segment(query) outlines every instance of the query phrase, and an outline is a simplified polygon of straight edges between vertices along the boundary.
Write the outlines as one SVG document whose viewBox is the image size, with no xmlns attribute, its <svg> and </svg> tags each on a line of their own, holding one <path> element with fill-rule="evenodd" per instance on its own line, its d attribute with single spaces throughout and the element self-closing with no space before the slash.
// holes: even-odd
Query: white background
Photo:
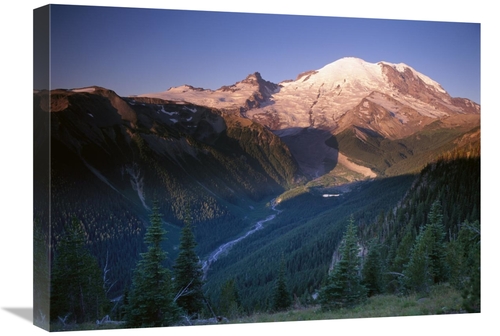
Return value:
<svg viewBox="0 0 500 336">
<path fill-rule="evenodd" d="M 234 325 L 127 330 L 83 331 L 78 334 L 109 335 L 162 335 L 167 332 L 172 335 L 217 335 L 285 333 L 289 334 L 318 333 L 360 335 L 415 335 L 444 333 L 448 335 L 491 335 L 499 330 L 498 324 L 493 324 L 498 316 L 498 281 L 497 274 L 499 254 L 496 249 L 499 222 L 493 215 L 495 209 L 496 169 L 496 115 L 500 112 L 494 100 L 498 89 L 498 34 L 500 30 L 498 23 L 498 13 L 494 1 L 453 1 L 423 0 L 410 2 L 398 1 L 362 1 L 328 2 L 321 0 L 308 0 L 300 3 L 296 2 L 251 0 L 247 4 L 236 1 L 192 1 L 188 0 L 176 1 L 110 1 L 66 1 L 59 4 L 68 4 L 204 10 L 265 13 L 424 20 L 472 22 L 481 23 L 482 41 L 482 79 L 481 83 L 482 123 L 482 247 L 482 313 L 475 314 L 420 317 L 391 318 Z M 32 9 L 48 4 L 41 1 L 11 1 L 2 5 L 0 62 L 1 66 L 0 145 L 0 229 L 1 266 L 0 277 L 0 330 L 2 335 L 38 335 L 46 332 L 32 325 L 32 179 L 33 173 L 32 150 Z"/>
</svg>

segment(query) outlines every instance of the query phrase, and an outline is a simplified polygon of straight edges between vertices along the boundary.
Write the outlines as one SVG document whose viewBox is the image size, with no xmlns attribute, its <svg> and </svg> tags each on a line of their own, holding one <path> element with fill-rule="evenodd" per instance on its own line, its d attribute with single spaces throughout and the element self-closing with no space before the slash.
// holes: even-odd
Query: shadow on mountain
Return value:
<svg viewBox="0 0 500 336">
<path fill-rule="evenodd" d="M 354 126 L 354 129 L 356 129 L 360 131 L 370 137 L 376 139 L 383 139 L 384 137 L 377 132 L 373 130 L 366 128 L 367 127 Z"/>
<path fill-rule="evenodd" d="M 294 127 L 273 132 L 277 135 L 286 143 L 298 163 L 300 168 L 304 174 L 311 178 L 319 177 L 329 172 L 335 168 L 338 162 L 338 143 L 336 138 L 332 135 L 330 131 L 311 127 L 306 128 Z"/>
</svg>

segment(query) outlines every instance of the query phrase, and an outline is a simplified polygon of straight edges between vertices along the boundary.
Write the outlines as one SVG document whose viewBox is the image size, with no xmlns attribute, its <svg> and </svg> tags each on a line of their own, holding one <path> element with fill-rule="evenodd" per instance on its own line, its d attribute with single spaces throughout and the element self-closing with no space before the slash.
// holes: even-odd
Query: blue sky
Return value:
<svg viewBox="0 0 500 336">
<path fill-rule="evenodd" d="M 123 96 L 163 91 L 170 87 L 186 84 L 209 89 L 216 89 L 224 85 L 230 85 L 257 71 L 267 80 L 277 83 L 283 80 L 295 78 L 299 73 L 320 68 L 342 57 L 353 56 L 372 62 L 385 61 L 393 63 L 405 63 L 438 82 L 454 97 L 465 97 L 480 103 L 480 25 L 473 23 L 415 21 L 388 19 L 367 19 L 275 14 L 254 14 L 202 11 L 164 10 L 108 7 L 70 6 L 54 6 L 51 14 L 52 30 L 52 88 L 70 88 L 97 85 L 111 89 Z"/>
</svg>

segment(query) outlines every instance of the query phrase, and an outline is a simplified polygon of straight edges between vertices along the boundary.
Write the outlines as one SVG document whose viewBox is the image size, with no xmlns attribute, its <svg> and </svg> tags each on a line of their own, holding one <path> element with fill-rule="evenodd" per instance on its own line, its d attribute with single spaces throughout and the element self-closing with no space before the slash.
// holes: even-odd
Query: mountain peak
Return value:
<svg viewBox="0 0 500 336">
<path fill-rule="evenodd" d="M 250 85 L 256 86 L 259 91 L 263 89 L 263 87 L 266 91 L 268 90 L 264 88 L 267 88 L 273 91 L 276 89 L 277 85 L 268 81 L 264 80 L 259 72 L 255 72 L 253 73 L 248 75 L 245 79 L 238 83 L 248 84 L 252 84 Z"/>
<path fill-rule="evenodd" d="M 284 81 L 277 84 L 264 80 L 259 72 L 251 73 L 244 79 L 234 84 L 214 90 L 195 90 L 188 86 L 149 96 L 170 100 L 191 102 L 195 104 L 237 112 L 273 130 L 314 127 L 339 132 L 357 122 L 358 126 L 368 128 L 393 138 L 409 135 L 436 120 L 460 114 L 480 114 L 480 106 L 472 102 L 468 102 L 460 98 L 452 98 L 438 83 L 404 63 L 391 63 L 384 61 L 372 63 L 356 57 L 344 57 L 316 70 L 300 73 L 295 80 Z"/>
<path fill-rule="evenodd" d="M 261 74 L 259 72 L 255 72 L 250 74 L 249 74 L 244 81 L 249 81 L 254 80 L 258 81 L 263 80 Z"/>
<path fill-rule="evenodd" d="M 324 77 L 329 76 L 331 81 L 331 79 L 343 79 L 350 78 L 365 79 L 371 77 L 375 78 L 380 77 L 381 73 L 379 66 L 375 64 L 367 62 L 359 58 L 351 57 L 346 57 L 338 60 L 329 64 L 318 70 L 319 73 Z"/>
</svg>

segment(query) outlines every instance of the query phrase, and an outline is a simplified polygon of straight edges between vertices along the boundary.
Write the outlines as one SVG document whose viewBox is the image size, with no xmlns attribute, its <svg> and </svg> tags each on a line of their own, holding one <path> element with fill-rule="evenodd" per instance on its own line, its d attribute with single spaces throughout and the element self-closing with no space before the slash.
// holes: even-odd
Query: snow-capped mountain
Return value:
<svg viewBox="0 0 500 336">
<path fill-rule="evenodd" d="M 163 92 L 141 95 L 177 101 L 184 101 L 226 110 L 238 110 L 246 117 L 262 124 L 275 131 L 312 127 L 337 133 L 351 126 L 365 127 L 380 134 L 386 138 L 395 139 L 410 135 L 436 120 L 461 115 L 479 115 L 481 106 L 469 100 L 461 98 L 453 98 L 435 81 L 405 64 L 394 64 L 386 62 L 369 63 L 355 57 L 346 57 L 329 64 L 320 69 L 303 73 L 294 80 L 289 80 L 276 84 L 263 80 L 259 73 L 252 74 L 246 79 L 231 86 L 226 86 L 214 91 L 194 88 L 189 86 L 176 87 Z"/>
<path fill-rule="evenodd" d="M 256 72 L 247 76 L 247 78 L 233 85 L 221 87 L 215 91 L 201 88 L 195 88 L 189 85 L 185 85 L 171 88 L 163 92 L 139 95 L 139 97 L 148 97 L 164 99 L 165 100 L 189 102 L 198 105 L 227 110 L 240 110 L 240 108 L 245 110 L 260 107 L 260 104 L 269 101 L 274 93 L 279 92 L 279 85 L 263 80 L 260 73 Z"/>
<path fill-rule="evenodd" d="M 388 174 L 390 170 L 400 171 L 396 164 L 404 164 L 407 171 L 428 160 L 418 156 L 422 145 L 435 154 L 443 150 L 445 145 L 455 137 L 480 127 L 480 105 L 468 99 L 451 97 L 440 84 L 405 64 L 394 64 L 386 62 L 370 63 L 358 58 L 346 57 L 329 64 L 320 69 L 299 74 L 295 80 L 287 80 L 276 84 L 266 81 L 257 73 L 249 75 L 246 79 L 231 86 L 224 86 L 217 90 L 208 90 L 187 86 L 175 87 L 163 92 L 141 95 L 172 101 L 186 102 L 218 109 L 230 114 L 236 114 L 260 124 L 271 130 L 285 142 L 297 160 L 303 172 L 311 177 L 324 175 L 338 164 L 367 177 Z M 429 145 L 424 145 L 419 134 L 423 131 L 426 136 L 437 130 L 447 130 L 434 136 Z"/>
</svg>

